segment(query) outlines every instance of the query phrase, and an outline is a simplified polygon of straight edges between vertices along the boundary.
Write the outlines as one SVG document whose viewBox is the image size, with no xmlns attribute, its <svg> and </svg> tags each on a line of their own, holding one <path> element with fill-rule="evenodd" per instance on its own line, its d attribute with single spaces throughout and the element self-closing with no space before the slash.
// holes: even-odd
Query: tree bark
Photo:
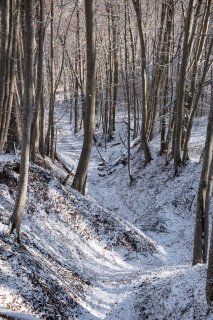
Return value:
<svg viewBox="0 0 213 320">
<path fill-rule="evenodd" d="M 141 65 L 142 87 L 142 119 L 141 138 L 141 142 L 144 154 L 145 162 L 145 164 L 148 164 L 152 159 L 147 140 L 147 135 L 146 137 L 147 129 L 147 80 L 146 59 L 146 49 L 144 39 L 142 24 L 142 15 L 141 11 L 140 2 L 139 0 L 132 0 L 136 14 L 137 20 L 137 24 L 139 33 L 140 43 Z"/>
<path fill-rule="evenodd" d="M 85 120 L 84 134 L 84 138 L 83 145 L 79 161 L 73 182 L 72 187 L 77 190 L 83 194 L 85 194 L 85 188 L 87 173 L 93 141 L 94 126 L 95 112 L 95 87 L 96 75 L 95 68 L 96 62 L 95 35 L 95 23 L 94 14 L 95 0 L 85 0 L 86 31 L 87 62 L 86 97 Z"/>
<path fill-rule="evenodd" d="M 24 42 L 25 46 L 24 51 L 25 55 L 24 66 L 24 104 L 23 117 L 22 140 L 21 156 L 20 171 L 20 175 L 18 188 L 18 192 L 13 213 L 11 217 L 11 233 L 16 229 L 17 235 L 17 241 L 20 241 L 20 229 L 22 221 L 23 214 L 26 201 L 28 180 L 29 168 L 30 142 L 31 126 L 33 106 L 33 71 L 34 35 L 33 12 L 34 4 L 34 0 L 24 0 L 25 18 L 25 40 Z"/>
<path fill-rule="evenodd" d="M 7 57 L 7 53 L 9 34 L 9 1 L 7 0 L 3 0 L 0 2 L 1 10 L 1 37 L 0 58 L 0 71 L 1 69 L 0 76 L 0 128 L 1 130 L 1 126 L 3 114 L 3 110 L 5 91 L 5 83 L 6 73 Z M 0 141 L 1 144 L 3 142 L 1 141 Z"/>
<path fill-rule="evenodd" d="M 36 162 L 35 161 L 35 157 L 39 150 L 39 138 L 37 130 L 38 117 L 40 109 L 41 97 L 42 93 L 43 73 L 43 56 L 44 34 L 44 7 L 43 0 L 39 0 L 39 18 L 38 39 L 38 54 L 37 71 L 36 88 L 35 101 L 35 105 L 33 119 L 32 123 L 31 140 L 31 155 L 32 161 Z M 40 125 L 42 125 L 42 122 L 40 122 Z"/>
<path fill-rule="evenodd" d="M 182 129 L 184 109 L 185 86 L 186 79 L 186 75 L 189 57 L 191 50 L 192 41 L 190 41 L 191 37 L 193 20 L 193 16 L 194 6 L 195 0 L 190 0 L 188 6 L 187 14 L 184 31 L 184 38 L 182 58 L 179 77 L 177 103 L 175 104 L 176 108 L 175 113 L 176 111 L 175 120 L 175 134 L 174 157 L 174 161 L 176 174 L 178 172 L 178 168 L 181 163 L 181 147 Z"/>
<path fill-rule="evenodd" d="M 200 179 L 198 190 L 197 202 L 196 217 L 194 239 L 193 264 L 194 265 L 198 263 L 204 263 L 207 261 L 208 243 L 208 232 L 209 228 L 208 223 L 208 218 L 209 204 L 211 193 L 212 186 L 211 181 L 212 170 L 213 160 L 213 95 L 212 93 L 211 102 L 211 106 L 208 121 L 205 146 L 204 150 L 203 161 L 202 169 Z"/>
</svg>

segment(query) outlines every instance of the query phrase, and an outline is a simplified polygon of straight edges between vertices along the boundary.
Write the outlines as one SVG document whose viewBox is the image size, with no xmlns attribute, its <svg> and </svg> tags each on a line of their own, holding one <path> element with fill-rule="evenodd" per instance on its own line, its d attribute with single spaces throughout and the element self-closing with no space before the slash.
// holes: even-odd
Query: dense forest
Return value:
<svg viewBox="0 0 213 320">
<path fill-rule="evenodd" d="M 213 175 L 213 0 L 1 0 L 0 7 L 0 139 L 0 231 L 0 319 L 121 319 L 163 319 L 213 319 L 213 239 L 211 198 Z"/>
</svg>

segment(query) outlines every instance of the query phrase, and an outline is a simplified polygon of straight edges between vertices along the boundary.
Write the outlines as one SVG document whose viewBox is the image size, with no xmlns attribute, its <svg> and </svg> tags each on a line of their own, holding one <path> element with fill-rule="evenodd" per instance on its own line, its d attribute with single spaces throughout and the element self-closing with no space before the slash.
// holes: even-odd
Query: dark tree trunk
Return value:
<svg viewBox="0 0 213 320">
<path fill-rule="evenodd" d="M 26 200 L 28 180 L 29 168 L 30 143 L 31 123 L 32 119 L 33 103 L 33 72 L 34 34 L 33 14 L 34 2 L 33 0 L 24 0 L 25 18 L 25 42 L 24 51 L 25 55 L 24 66 L 24 103 L 22 131 L 22 145 L 21 152 L 20 175 L 18 188 L 18 192 L 13 213 L 11 217 L 11 233 L 16 229 L 17 235 L 17 240 L 20 241 L 20 229 Z"/>
<path fill-rule="evenodd" d="M 141 139 L 141 144 L 143 149 L 145 161 L 145 164 L 148 164 L 152 159 L 147 140 L 147 109 L 148 105 L 147 100 L 147 84 L 146 55 L 146 50 L 143 32 L 142 25 L 142 16 L 140 2 L 139 0 L 132 0 L 136 14 L 140 41 L 141 66 L 142 86 L 142 118 Z"/>
<path fill-rule="evenodd" d="M 33 119 L 32 123 L 31 140 L 31 155 L 32 161 L 35 161 L 35 157 L 39 150 L 39 133 L 37 129 L 38 119 L 40 108 L 42 90 L 43 76 L 43 56 L 44 34 L 44 7 L 43 0 L 39 0 L 39 19 L 38 40 L 38 54 L 37 71 L 36 88 L 35 101 L 35 105 Z M 41 121 L 40 120 L 40 125 L 43 125 Z"/>
<path fill-rule="evenodd" d="M 95 111 L 95 82 L 96 78 L 95 67 L 96 58 L 95 41 L 95 32 L 94 25 L 95 27 L 94 12 L 95 0 L 85 0 L 86 29 L 87 56 L 87 67 L 86 100 L 85 117 L 84 138 L 83 145 L 79 161 L 72 186 L 72 187 L 77 190 L 83 194 L 85 193 L 85 188 L 88 168 L 92 146 L 93 140 L 94 127 Z"/>
</svg>

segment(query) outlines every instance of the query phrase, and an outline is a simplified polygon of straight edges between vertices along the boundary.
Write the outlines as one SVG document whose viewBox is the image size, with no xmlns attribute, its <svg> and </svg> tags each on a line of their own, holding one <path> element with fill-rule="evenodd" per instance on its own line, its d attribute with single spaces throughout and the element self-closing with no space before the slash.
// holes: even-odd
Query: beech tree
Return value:
<svg viewBox="0 0 213 320">
<path fill-rule="evenodd" d="M 213 152 L 213 104 L 212 102 L 209 115 L 205 145 L 203 157 L 203 163 L 202 168 L 198 190 L 197 197 L 196 221 L 195 226 L 194 241 L 193 264 L 194 265 L 198 263 L 206 263 L 207 259 L 208 249 L 208 236 L 209 226 L 208 219 L 209 203 L 211 195 L 212 185 L 211 177 L 212 177 Z"/>
<path fill-rule="evenodd" d="M 202 197 L 199 202 L 201 203 L 200 208 L 203 210 L 197 215 L 196 219 L 195 238 L 198 237 L 195 241 L 195 247 L 194 251 L 196 255 L 194 253 L 194 261 L 198 263 L 200 259 L 202 262 L 206 262 L 207 251 L 208 245 L 208 215 L 209 203 L 211 195 L 213 179 L 213 124 L 213 80 L 212 82 L 211 101 L 211 105 L 208 123 L 206 139 L 205 152 L 205 162 L 203 163 L 203 167 L 202 174 L 205 166 L 206 169 L 204 177 L 203 186 L 200 197 Z M 213 301 L 213 229 L 212 227 L 211 236 L 209 254 L 209 259 L 208 264 L 206 286 L 206 298 L 208 303 L 211 304 Z M 200 247 L 202 243 L 203 247 Z M 200 218 L 200 221 L 197 219 Z"/>
<path fill-rule="evenodd" d="M 179 75 L 179 78 L 177 92 L 178 93 L 175 111 L 175 134 L 174 157 L 175 169 L 178 173 L 178 168 L 181 163 L 181 145 L 182 131 L 184 111 L 184 104 L 185 90 L 186 76 L 189 58 L 191 53 L 193 36 L 192 30 L 194 18 L 194 12 L 195 0 L 190 0 L 188 6 L 185 24 L 184 31 L 184 37 L 182 57 Z"/>
<path fill-rule="evenodd" d="M 2 28 L 6 28 L 3 32 L 2 55 L 0 64 L 2 68 L 2 78 L 0 82 L 3 81 L 0 85 L 1 98 L 0 99 L 0 152 L 4 151 L 7 140 L 8 132 L 11 116 L 14 95 L 15 83 L 16 52 L 17 50 L 17 40 L 15 35 L 16 33 L 18 16 L 19 14 L 19 1 L 14 0 L 12 1 L 5 1 L 8 3 L 2 3 Z M 9 31 L 8 28 L 8 23 L 9 21 Z"/>
<path fill-rule="evenodd" d="M 33 108 L 33 72 L 34 50 L 34 25 L 33 20 L 34 4 L 34 0 L 25 0 L 24 3 L 25 25 L 24 32 L 24 102 L 23 113 L 22 136 L 21 155 L 19 183 L 18 188 L 18 192 L 13 213 L 11 217 L 11 233 L 16 229 L 17 235 L 17 241 L 20 241 L 20 229 L 26 200 L 28 181 L 29 168 L 30 146 L 31 125 Z"/>
<path fill-rule="evenodd" d="M 139 34 L 140 44 L 141 65 L 141 69 L 142 91 L 142 115 L 141 136 L 141 144 L 143 149 L 145 161 L 145 164 L 147 164 L 152 160 L 151 155 L 148 144 L 147 137 L 147 110 L 148 106 L 147 95 L 147 66 L 146 53 L 146 49 L 143 31 L 142 20 L 142 16 L 140 0 L 132 0 L 136 14 L 138 30 Z"/>
<path fill-rule="evenodd" d="M 83 194 L 85 193 L 85 188 L 87 176 L 87 173 L 90 157 L 93 141 L 94 128 L 95 110 L 95 96 L 96 98 L 95 89 L 96 76 L 95 69 L 96 55 L 95 32 L 95 21 L 94 14 L 95 0 L 85 0 L 85 6 L 86 28 L 86 36 L 87 58 L 87 68 L 86 91 L 86 99 L 85 114 L 84 137 L 83 146 L 78 164 L 72 185 L 73 188 L 77 190 Z"/>
<path fill-rule="evenodd" d="M 40 131 L 41 131 L 41 135 L 43 138 L 43 123 L 39 123 L 39 115 L 41 111 L 41 99 L 43 92 L 42 93 L 43 81 L 43 66 L 44 38 L 44 34 L 45 30 L 44 25 L 44 5 L 43 0 L 39 0 L 39 11 L 38 18 L 39 22 L 38 29 L 38 47 L 37 52 L 38 50 L 37 69 L 36 89 L 35 100 L 35 104 L 32 124 L 31 137 L 31 156 L 33 161 L 35 161 L 35 157 L 38 152 L 40 151 L 43 156 L 43 148 L 44 147 L 39 144 Z"/>
<path fill-rule="evenodd" d="M 51 16 L 50 27 L 50 86 L 49 107 L 49 115 L 48 128 L 46 136 L 46 152 L 49 156 L 50 153 L 51 160 L 55 160 L 55 116 L 54 112 L 55 108 L 55 99 L 54 95 L 55 85 L 55 72 L 54 51 L 54 11 L 55 13 L 54 6 L 54 2 L 55 1 L 51 0 L 51 6 L 50 4 L 51 9 L 50 12 Z"/>
</svg>

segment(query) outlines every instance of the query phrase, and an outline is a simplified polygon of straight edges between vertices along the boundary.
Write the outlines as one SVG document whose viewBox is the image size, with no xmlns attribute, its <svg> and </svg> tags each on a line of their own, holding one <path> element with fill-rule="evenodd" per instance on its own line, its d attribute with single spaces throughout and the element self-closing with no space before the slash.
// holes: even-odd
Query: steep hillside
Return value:
<svg viewBox="0 0 213 320">
<path fill-rule="evenodd" d="M 94 145 L 88 180 L 87 196 L 83 197 L 71 188 L 71 179 L 64 185 L 65 173 L 59 164 L 38 159 L 36 165 L 31 165 L 27 205 L 22 228 L 22 242 L 20 246 L 16 244 L 14 235 L 9 235 L 9 220 L 14 204 L 19 173 L 19 159 L 3 155 L 0 159 L 0 266 L 1 270 L 0 281 L 0 313 L 10 315 L 9 311 L 14 311 L 13 318 L 18 319 L 29 319 L 30 314 L 35 319 L 68 319 L 91 320 L 95 319 L 144 320 L 170 320 L 213 319 L 212 309 L 207 308 L 205 300 L 205 286 L 206 266 L 191 267 L 196 199 L 196 195 L 201 167 L 199 160 L 205 139 L 206 119 L 197 120 L 192 137 L 190 147 L 191 162 L 183 168 L 178 177 L 174 177 L 173 163 L 167 164 L 163 156 L 158 156 L 158 136 L 151 144 L 153 160 L 148 166 L 144 167 L 142 154 L 138 141 L 132 144 L 131 155 L 133 183 L 129 186 L 125 156 L 125 124 L 121 118 L 117 124 L 124 136 L 116 135 L 113 141 L 109 142 L 106 150 L 98 132 L 96 133 L 98 150 Z M 82 141 L 82 134 L 73 135 L 66 112 L 58 123 L 59 139 L 57 153 L 69 168 L 76 167 Z"/>
<path fill-rule="evenodd" d="M 8 222 L 12 210 L 17 189 L 17 181 L 19 173 L 19 164 L 17 160 L 5 160 L 1 159 L 0 182 L 1 193 L 0 206 L 0 240 L 1 246 L 0 305 L 7 309 L 22 312 L 36 316 L 40 319 L 66 319 L 74 317 L 78 319 L 86 319 L 105 318 L 116 303 L 134 291 L 134 286 L 142 276 L 140 268 L 146 268 L 148 263 L 162 265 L 162 256 L 161 248 L 141 231 L 122 219 L 118 219 L 114 214 L 105 210 L 92 199 L 85 198 L 62 184 L 63 177 L 59 167 L 57 172 L 52 169 L 49 164 L 43 161 L 39 161 L 39 165 L 34 165 L 30 167 L 29 195 L 22 230 L 22 242 L 20 246 L 15 243 L 15 237 L 8 234 L 9 229 Z"/>
</svg>

